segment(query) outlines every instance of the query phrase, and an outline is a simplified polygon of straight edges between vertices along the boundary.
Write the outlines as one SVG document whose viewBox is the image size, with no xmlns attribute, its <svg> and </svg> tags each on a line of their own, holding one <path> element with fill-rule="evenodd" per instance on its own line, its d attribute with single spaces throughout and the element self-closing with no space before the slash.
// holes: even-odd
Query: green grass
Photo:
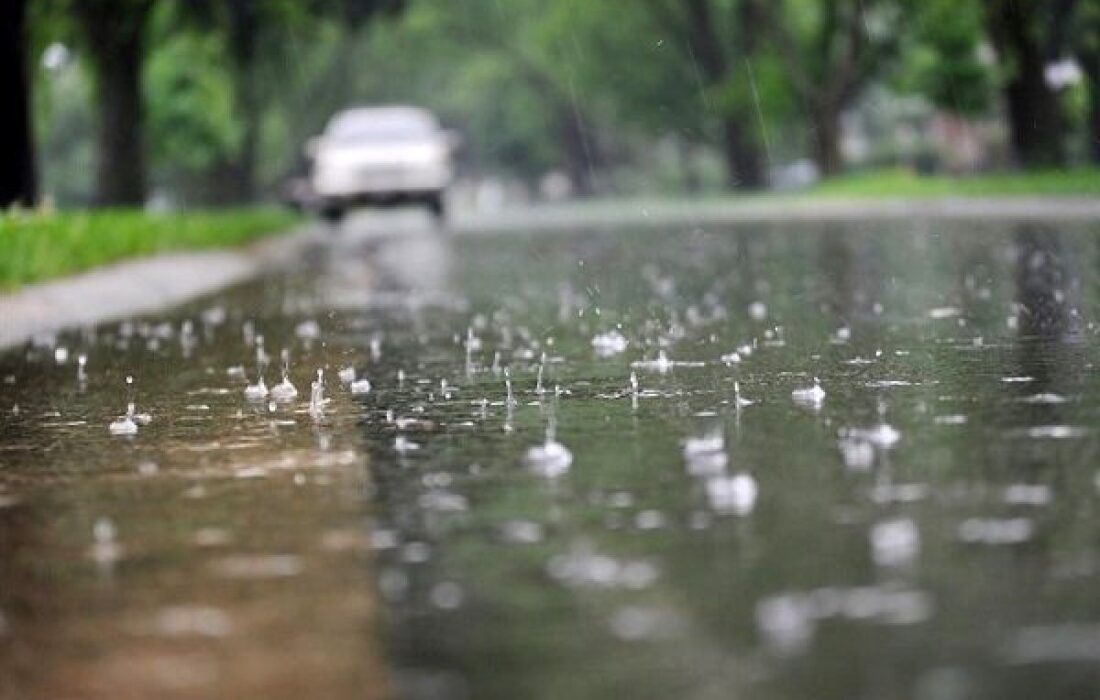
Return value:
<svg viewBox="0 0 1100 700">
<path fill-rule="evenodd" d="M 165 251 L 221 248 L 242 245 L 266 235 L 286 230 L 298 220 L 293 213 L 275 208 L 252 208 L 234 210 L 152 214 L 131 210 L 106 210 L 54 213 L 0 212 L 0 288 L 9 290 L 28 284 L 79 272 L 127 258 L 150 255 Z"/>
<path fill-rule="evenodd" d="M 867 198 L 884 197 L 935 197 L 956 196 L 961 197 L 990 196 L 1077 196 L 1100 195 L 1100 168 L 1084 168 L 1068 170 L 988 174 L 964 176 L 931 175 L 925 176 L 901 169 L 869 171 L 838 176 L 821 182 L 805 192 L 804 196 Z"/>
</svg>

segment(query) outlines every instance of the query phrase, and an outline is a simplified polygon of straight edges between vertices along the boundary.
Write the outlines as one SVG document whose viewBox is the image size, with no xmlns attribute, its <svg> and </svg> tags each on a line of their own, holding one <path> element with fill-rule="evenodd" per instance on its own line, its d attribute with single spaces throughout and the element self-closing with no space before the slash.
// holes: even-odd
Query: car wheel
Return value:
<svg viewBox="0 0 1100 700">
<path fill-rule="evenodd" d="M 442 223 L 446 217 L 446 211 L 442 193 L 436 193 L 426 198 L 425 203 L 434 220 L 438 223 Z"/>
<path fill-rule="evenodd" d="M 342 221 L 345 215 L 345 209 L 339 205 L 325 205 L 320 211 L 320 215 L 323 220 L 332 224 L 336 224 Z"/>
</svg>

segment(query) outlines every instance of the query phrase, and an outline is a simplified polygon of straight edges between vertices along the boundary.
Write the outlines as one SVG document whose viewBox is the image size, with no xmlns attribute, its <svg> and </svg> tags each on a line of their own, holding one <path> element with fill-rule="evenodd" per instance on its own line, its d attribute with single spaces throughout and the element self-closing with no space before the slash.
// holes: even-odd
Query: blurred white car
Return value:
<svg viewBox="0 0 1100 700">
<path fill-rule="evenodd" d="M 393 106 L 389 107 L 358 107 L 339 112 L 331 118 L 322 135 L 310 140 L 306 150 L 311 159 L 309 182 L 312 195 L 322 215 L 329 220 L 339 220 L 350 207 L 362 204 L 390 205 L 410 202 L 424 204 L 437 219 L 444 216 L 444 194 L 453 177 L 452 153 L 456 145 L 455 135 L 441 128 L 433 113 L 420 108 Z"/>
</svg>

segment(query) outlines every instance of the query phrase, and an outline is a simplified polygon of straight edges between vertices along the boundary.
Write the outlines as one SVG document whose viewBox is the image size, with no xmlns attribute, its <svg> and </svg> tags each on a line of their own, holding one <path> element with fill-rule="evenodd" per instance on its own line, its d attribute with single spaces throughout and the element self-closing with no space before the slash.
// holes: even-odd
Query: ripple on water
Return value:
<svg viewBox="0 0 1100 700">
<path fill-rule="evenodd" d="M 1011 437 L 1023 437 L 1037 439 L 1074 439 L 1084 437 L 1089 434 L 1089 429 L 1080 426 L 1064 425 L 1041 425 L 1009 430 L 1007 434 Z"/>
<path fill-rule="evenodd" d="M 1044 484 L 1021 484 L 1011 484 L 1004 489 L 1002 496 L 1004 502 L 1011 505 L 1044 506 L 1050 504 L 1053 499 L 1053 493 L 1050 487 Z"/>
<path fill-rule="evenodd" d="M 597 356 L 603 358 L 613 357 L 626 351 L 629 345 L 629 341 L 622 333 L 617 330 L 613 330 L 598 334 L 592 338 L 591 344 Z"/>
<path fill-rule="evenodd" d="M 1033 521 L 1029 518 L 1020 517 L 1012 518 L 976 518 L 965 519 L 958 527 L 956 533 L 959 540 L 965 543 L 991 545 L 1012 545 L 1024 543 L 1032 539 L 1035 530 Z"/>
<path fill-rule="evenodd" d="M 501 541 L 511 544 L 534 544 L 542 541 L 544 537 L 544 530 L 541 524 L 527 520 L 510 520 L 501 524 L 499 529 Z"/>
<path fill-rule="evenodd" d="M 571 587 L 582 588 L 622 588 L 636 590 L 647 588 L 657 581 L 659 571 L 656 565 L 646 560 L 621 560 L 597 552 L 588 544 L 575 545 L 568 553 L 553 556 L 546 568 L 551 577 Z"/>
<path fill-rule="evenodd" d="M 730 476 L 713 476 L 706 479 L 705 484 L 706 495 L 711 507 L 716 513 L 740 516 L 746 516 L 754 510 L 758 495 L 758 484 L 751 474 L 741 473 Z"/>
<path fill-rule="evenodd" d="M 685 632 L 686 624 L 681 613 L 669 607 L 630 605 L 616 609 L 608 621 L 609 630 L 618 638 L 627 641 L 670 639 L 680 636 Z"/>
<path fill-rule="evenodd" d="M 568 472 L 573 460 L 572 452 L 562 444 L 548 436 L 543 443 L 533 446 L 526 452 L 524 460 L 529 469 L 545 477 L 552 478 L 561 476 Z"/>
<path fill-rule="evenodd" d="M 303 571 L 303 563 L 298 556 L 287 554 L 269 554 L 267 555 L 232 555 L 213 560 L 209 566 L 211 572 L 220 577 L 232 579 L 265 579 L 294 577 Z"/>
<path fill-rule="evenodd" d="M 160 609 L 155 616 L 152 626 L 153 632 L 159 636 L 172 638 L 191 637 L 220 638 L 228 636 L 233 628 L 229 615 L 218 608 L 200 605 L 178 605 Z"/>
<path fill-rule="evenodd" d="M 920 550 L 920 533 L 915 523 L 909 518 L 898 518 L 874 523 L 869 534 L 873 561 L 880 566 L 893 567 L 913 564 L 916 560 Z"/>
<path fill-rule="evenodd" d="M 1099 664 L 1100 660 L 1100 623 L 1090 622 L 1071 622 L 1025 627 L 1012 632 L 1002 648 L 1002 655 L 1008 663 L 1020 665 L 1047 663 L 1063 663 L 1070 662 Z"/>
<path fill-rule="evenodd" d="M 891 625 L 917 624 L 928 620 L 934 612 L 933 598 L 927 593 L 917 589 L 887 585 L 878 587 L 820 588 L 806 592 L 786 593 L 762 599 L 757 603 L 755 616 L 758 630 L 763 640 L 772 651 L 781 654 L 793 654 L 805 651 L 814 638 L 818 623 L 826 619 L 837 618 L 850 621 Z"/>
</svg>

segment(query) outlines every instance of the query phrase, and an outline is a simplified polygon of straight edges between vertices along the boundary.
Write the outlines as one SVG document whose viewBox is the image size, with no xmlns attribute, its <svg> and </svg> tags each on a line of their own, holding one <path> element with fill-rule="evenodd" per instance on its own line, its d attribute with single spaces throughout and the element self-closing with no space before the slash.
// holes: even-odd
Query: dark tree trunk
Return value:
<svg viewBox="0 0 1100 700">
<path fill-rule="evenodd" d="M 1100 50 L 1095 51 L 1082 52 L 1079 58 L 1088 81 L 1087 85 L 1089 98 L 1088 125 L 1088 153 L 1090 161 L 1095 164 L 1100 164 Z"/>
<path fill-rule="evenodd" d="M 695 163 L 692 146 L 689 142 L 677 139 L 676 144 L 676 152 L 680 169 L 683 188 L 688 194 L 695 195 L 702 191 L 702 181 Z"/>
<path fill-rule="evenodd" d="M 758 189 L 766 184 L 764 159 L 749 122 L 738 113 L 728 112 L 721 116 L 722 135 L 729 179 L 732 186 L 739 189 Z M 710 86 L 719 86 L 732 79 L 728 58 L 716 32 L 712 6 L 709 0 L 683 0 L 687 20 L 689 45 L 703 75 Z M 751 38 L 755 28 L 742 26 L 741 33 Z M 754 15 L 743 13 L 741 17 L 742 21 Z M 752 41 L 745 39 L 746 48 L 752 45 Z"/>
<path fill-rule="evenodd" d="M 585 197 L 595 194 L 595 185 L 592 174 L 596 166 L 595 151 L 587 130 L 587 125 L 582 115 L 570 103 L 559 107 L 559 125 L 566 167 L 576 196 Z"/>
<path fill-rule="evenodd" d="M 96 204 L 103 206 L 142 206 L 146 195 L 146 177 L 143 136 L 143 109 L 141 83 L 146 19 L 150 4 L 145 0 L 118 0 L 102 1 L 86 0 L 79 5 L 79 15 L 95 71 L 98 104 L 97 169 Z"/>
<path fill-rule="evenodd" d="M 232 58 L 234 87 L 239 110 L 244 128 L 244 132 L 240 149 L 233 164 L 232 198 L 239 201 L 252 201 L 256 196 L 255 175 L 260 113 L 259 99 L 255 76 L 256 36 L 259 26 L 257 3 L 253 0 L 234 0 L 228 3 L 229 21 L 229 51 Z"/>
<path fill-rule="evenodd" d="M 725 144 L 725 153 L 729 178 L 732 186 L 737 189 L 750 190 L 763 188 L 767 183 L 763 157 L 759 148 L 749 130 L 745 128 L 742 120 L 733 116 L 726 116 L 723 120 L 723 132 Z"/>
<path fill-rule="evenodd" d="M 832 105 L 824 104 L 812 110 L 814 159 L 820 175 L 825 177 L 837 174 L 841 171 L 843 165 L 840 150 L 840 109 Z"/>
<path fill-rule="evenodd" d="M 3 0 L 0 4 L 0 89 L 9 101 L 7 107 L 0 110 L 0 209 L 16 203 L 32 207 L 38 198 L 34 160 L 33 135 L 31 116 L 31 83 L 28 69 L 27 52 L 26 0 Z"/>
<path fill-rule="evenodd" d="M 1064 121 L 1058 96 L 1046 83 L 1044 73 L 1046 58 L 1040 36 L 1044 20 L 1042 3 L 1005 2 L 994 0 L 986 0 L 986 18 L 990 36 L 1001 58 L 1002 64 L 1012 66 L 1013 72 L 1005 84 L 1004 94 L 1008 115 L 1011 145 L 1019 165 L 1029 168 L 1058 166 L 1064 163 L 1063 133 Z"/>
<path fill-rule="evenodd" d="M 1092 163 L 1100 165 L 1100 66 L 1099 65 L 1091 78 L 1089 88 L 1089 131 L 1087 135 L 1089 142 L 1089 156 Z"/>
</svg>

